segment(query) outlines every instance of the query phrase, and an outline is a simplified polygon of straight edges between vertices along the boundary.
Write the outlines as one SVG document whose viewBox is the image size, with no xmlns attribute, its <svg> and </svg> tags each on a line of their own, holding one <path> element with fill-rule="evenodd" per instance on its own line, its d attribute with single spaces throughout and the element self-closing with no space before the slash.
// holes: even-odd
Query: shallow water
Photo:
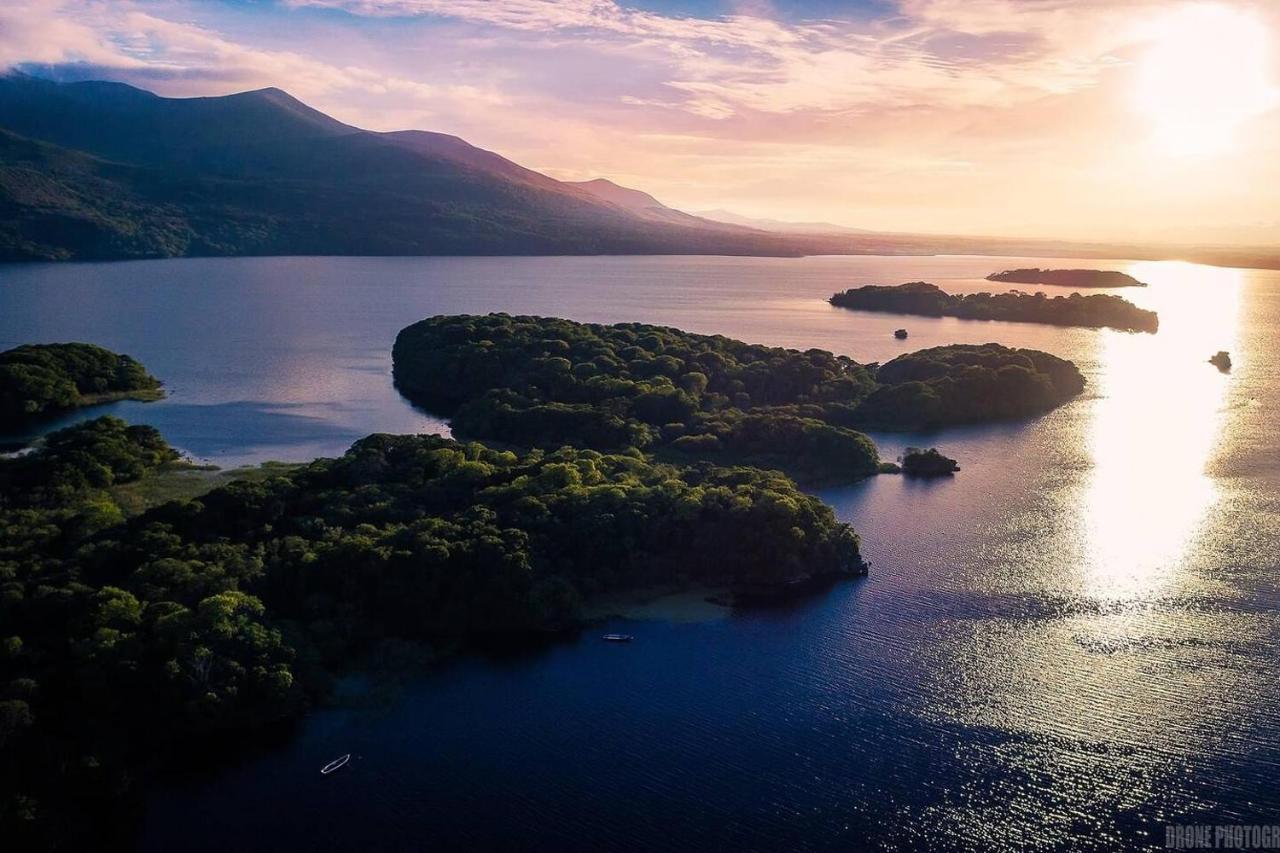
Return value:
<svg viewBox="0 0 1280 853">
<path fill-rule="evenodd" d="M 170 387 L 169 400 L 104 408 L 157 426 L 188 452 L 224 464 L 336 454 L 362 434 L 440 429 L 440 422 L 405 405 L 389 383 L 389 348 L 397 329 L 427 314 L 502 310 L 594 321 L 642 320 L 777 345 L 828 348 L 869 362 L 935 344 L 991 341 L 1043 349 L 1076 360 L 1091 382 L 1081 399 L 1032 422 L 952 430 L 929 436 L 875 435 L 885 457 L 912 443 L 936 444 L 963 465 L 956 478 L 928 483 L 889 476 L 820 494 L 863 534 L 872 574 L 812 600 L 705 623 L 617 623 L 638 639 L 625 647 L 582 639 L 508 660 L 468 659 L 412 683 L 388 709 L 314 713 L 287 744 L 154 791 L 143 836 L 143 849 L 348 849 L 541 849 L 584 850 L 1110 849 L 1163 845 L 1166 823 L 1280 823 L 1280 722 L 1276 544 L 1280 539 L 1280 456 L 1275 435 L 1280 336 L 1280 273 L 1116 261 L 1088 265 L 1124 269 L 1153 286 L 1121 293 L 1161 312 L 1158 335 L 856 313 L 832 308 L 822 300 L 845 286 L 926 279 L 951 290 L 999 289 L 981 277 L 1004 267 L 1082 265 L 1050 258 L 839 258 L 247 259 L 0 267 L 0 344 L 85 339 L 136 355 Z M 321 778 L 317 768 L 346 751 L 359 756 L 341 773 Z M 1225 376 L 1204 361 L 1220 348 L 1231 351 L 1235 369 Z"/>
</svg>

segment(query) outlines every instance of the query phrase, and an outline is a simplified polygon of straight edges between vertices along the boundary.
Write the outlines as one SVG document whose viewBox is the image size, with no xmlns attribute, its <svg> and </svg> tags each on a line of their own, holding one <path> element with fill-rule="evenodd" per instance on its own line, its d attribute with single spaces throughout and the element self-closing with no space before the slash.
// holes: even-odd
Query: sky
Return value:
<svg viewBox="0 0 1280 853">
<path fill-rule="evenodd" d="M 416 128 L 452 133 L 554 177 L 569 180 L 606 177 L 685 210 L 726 209 L 749 216 L 835 223 L 874 230 L 1086 239 L 1280 245 L 1280 2 L 1261 0 L 449 0 L 4 0 L 0 5 L 0 64 L 60 79 L 118 79 L 169 96 L 215 95 L 274 85 L 348 123 L 375 130 Z"/>
</svg>

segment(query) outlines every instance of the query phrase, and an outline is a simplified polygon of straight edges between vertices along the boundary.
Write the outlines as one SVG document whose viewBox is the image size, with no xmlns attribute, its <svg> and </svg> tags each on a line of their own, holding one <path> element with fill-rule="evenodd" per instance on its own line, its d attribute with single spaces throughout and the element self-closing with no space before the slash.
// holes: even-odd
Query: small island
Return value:
<svg viewBox="0 0 1280 853">
<path fill-rule="evenodd" d="M 1039 284 L 1083 288 L 1103 288 L 1144 287 L 1148 285 L 1125 273 L 1111 270 L 1022 268 L 993 273 L 986 276 L 986 280 L 996 282 L 1026 284 Z"/>
<path fill-rule="evenodd" d="M 1225 374 L 1231 371 L 1232 365 L 1231 357 L 1227 351 L 1219 351 L 1207 360 Z"/>
<path fill-rule="evenodd" d="M 927 477 L 949 476 L 960 470 L 957 461 L 942 454 L 935 448 L 924 450 L 913 447 L 907 447 L 901 461 L 902 472 L 908 476 Z"/>
<path fill-rule="evenodd" d="M 1084 379 L 1072 363 L 1045 353 L 990 344 L 939 347 L 899 357 L 883 365 L 865 365 L 824 350 L 789 350 L 642 324 L 594 325 L 559 319 L 492 314 L 430 317 L 401 331 L 393 349 L 394 377 L 401 394 L 424 409 L 450 417 L 454 435 L 520 447 L 558 447 L 564 444 L 613 452 L 633 451 L 684 464 L 697 460 L 779 469 L 808 484 L 848 483 L 879 472 L 878 451 L 860 429 L 916 429 L 1032 416 L 1065 402 L 1084 388 Z"/>
<path fill-rule="evenodd" d="M 835 294 L 828 300 L 833 306 L 855 310 L 939 317 L 948 316 L 973 320 L 993 320 L 1095 328 L 1111 328 L 1124 331 L 1155 333 L 1159 327 L 1156 312 L 1142 309 L 1120 297 L 1108 294 L 1058 296 L 1051 298 L 1042 293 L 1028 294 L 1016 291 L 998 294 L 984 293 L 953 295 L 928 282 L 911 282 L 895 286 L 868 285 Z"/>
<path fill-rule="evenodd" d="M 161 383 L 134 359 L 91 344 L 81 342 L 22 346 L 0 353 L 0 427 L 10 427 L 70 409 L 123 399 L 154 400 L 162 397 Z"/>
</svg>

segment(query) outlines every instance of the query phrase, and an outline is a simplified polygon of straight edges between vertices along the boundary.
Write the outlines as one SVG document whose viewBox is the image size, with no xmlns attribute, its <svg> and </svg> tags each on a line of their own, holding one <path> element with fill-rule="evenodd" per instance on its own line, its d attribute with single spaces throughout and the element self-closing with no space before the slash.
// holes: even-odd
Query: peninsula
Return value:
<svg viewBox="0 0 1280 853">
<path fill-rule="evenodd" d="M 325 695 L 336 674 L 375 657 L 412 649 L 423 659 L 477 640 L 528 644 L 578 624 L 583 603 L 599 596 L 673 583 L 723 586 L 756 594 L 865 573 L 858 536 L 825 505 L 777 472 L 703 465 L 676 466 L 574 448 L 519 454 L 432 436 L 370 435 L 345 454 L 258 481 L 237 481 L 191 500 L 174 501 L 128 519 L 113 489 L 157 476 L 178 457 L 154 428 L 104 416 L 52 434 L 33 452 L 0 463 L 0 581 L 0 624 L 0 808 L 15 849 L 93 849 L 106 827 L 119 826 L 148 769 L 183 747 L 220 737 L 237 740 L 270 723 L 295 719 Z"/>
<path fill-rule="evenodd" d="M 995 320 L 1093 328 L 1111 328 L 1124 331 L 1155 333 L 1158 328 L 1158 315 L 1153 311 L 1142 309 L 1118 296 L 1107 294 L 1057 296 L 1051 298 L 1042 293 L 1028 294 L 1016 291 L 996 294 L 980 293 L 958 295 L 948 294 L 932 283 L 911 282 L 895 286 L 868 285 L 835 294 L 828 300 L 833 306 L 855 310 L 939 317 L 946 316 L 975 320 Z"/>
<path fill-rule="evenodd" d="M 1045 353 L 990 344 L 938 347 L 902 356 L 878 367 L 818 349 L 802 351 L 749 344 L 721 336 L 704 336 L 647 324 L 593 325 L 552 318 L 492 314 L 430 317 L 401 331 L 393 348 L 394 376 L 401 393 L 420 407 L 450 417 L 455 435 L 522 447 L 556 447 L 566 444 L 608 451 L 650 453 L 675 462 L 699 460 L 777 468 L 809 484 L 851 482 L 879 472 L 877 449 L 859 429 L 913 429 L 1032 416 L 1057 406 L 1083 390 L 1084 379 L 1073 364 Z"/>
<path fill-rule="evenodd" d="M 1021 268 L 989 274 L 985 279 L 995 282 L 1027 284 L 1039 284 L 1080 288 L 1101 288 L 1144 287 L 1148 285 L 1123 272 L 1106 270 Z"/>
<path fill-rule="evenodd" d="M 154 400 L 163 396 L 160 382 L 132 358 L 86 342 L 20 346 L 0 353 L 0 426 L 11 426 L 69 409 L 122 399 Z"/>
</svg>

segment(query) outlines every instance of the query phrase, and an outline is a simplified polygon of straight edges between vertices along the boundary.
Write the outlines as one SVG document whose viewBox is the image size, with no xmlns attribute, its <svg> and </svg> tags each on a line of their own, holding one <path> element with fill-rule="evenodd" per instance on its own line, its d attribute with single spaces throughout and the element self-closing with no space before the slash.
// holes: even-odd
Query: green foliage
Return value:
<svg viewBox="0 0 1280 853">
<path fill-rule="evenodd" d="M 685 459 L 728 450 L 734 461 L 782 467 L 801 477 L 820 471 L 830 479 L 850 481 L 875 472 L 875 448 L 864 436 L 845 426 L 798 416 L 777 407 L 860 400 L 875 388 L 870 370 L 850 359 L 820 350 L 799 351 L 748 344 L 720 336 L 702 336 L 645 324 L 587 325 L 559 319 L 491 315 L 429 318 L 400 332 L 394 350 L 396 381 L 404 394 L 423 406 L 451 412 L 453 427 L 461 435 L 527 446 L 555 447 L 565 443 L 604 450 L 677 450 Z"/>
<path fill-rule="evenodd" d="M 880 367 L 875 374 L 880 386 L 848 417 L 861 424 L 895 429 L 913 425 L 923 428 L 935 426 L 1024 417 L 1049 410 L 1081 392 L 1086 382 L 1073 363 L 1037 350 L 1008 348 L 997 344 L 940 346 L 900 356 Z"/>
<path fill-rule="evenodd" d="M 1145 287 L 1144 283 L 1123 272 L 1082 269 L 1057 269 L 1021 268 L 989 274 L 986 278 L 991 281 L 1013 283 L 1044 284 L 1088 288 Z"/>
<path fill-rule="evenodd" d="M 946 476 L 960 470 L 956 460 L 945 456 L 935 448 L 924 450 L 913 447 L 907 447 L 901 461 L 901 471 L 905 474 L 915 476 Z"/>
<path fill-rule="evenodd" d="M 1121 297 L 1109 294 L 1082 295 L 1078 293 L 1050 298 L 1043 293 L 1029 294 L 1016 291 L 995 294 L 987 293 L 952 295 L 927 282 L 913 282 L 894 286 L 869 285 L 834 294 L 829 300 L 832 305 L 857 310 L 929 316 L 952 316 L 967 319 L 1030 322 L 1064 326 L 1106 327 L 1129 331 L 1157 332 L 1158 318 L 1155 312 L 1139 308 Z"/>
<path fill-rule="evenodd" d="M 686 580 L 759 589 L 864 571 L 857 535 L 824 505 L 779 474 L 751 468 L 654 464 L 633 451 L 617 454 L 570 448 L 517 454 L 430 436 L 369 436 L 342 457 L 222 486 L 190 501 L 169 503 L 127 520 L 110 498 L 120 485 L 149 476 L 176 456 L 153 430 L 106 417 L 53 434 L 38 452 L 0 462 L 0 823 L 0 831 L 21 845 L 83 847 L 82 830 L 113 812 L 139 764 L 190 738 L 240 732 L 296 715 L 327 680 L 321 667 L 336 668 L 367 651 L 405 640 L 446 644 L 470 638 L 547 633 L 574 624 L 584 600 L 602 593 Z"/>
<path fill-rule="evenodd" d="M 1085 381 L 1071 363 L 1037 351 L 1011 349 L 995 344 L 935 348 L 899 358 L 877 369 L 822 350 L 799 351 L 755 345 L 642 324 L 588 325 L 565 320 L 496 314 L 485 316 L 440 316 L 419 322 L 400 332 L 393 352 L 397 385 L 415 403 L 450 415 L 457 435 L 525 446 L 555 447 L 565 443 L 604 450 L 638 449 L 685 460 L 695 458 L 779 468 L 807 481 L 848 482 L 877 472 L 878 460 L 874 446 L 858 428 L 911 429 L 1039 414 L 1080 392 Z"/>
<path fill-rule="evenodd" d="M 0 352 L 0 425 L 12 424 L 48 413 L 84 405 L 106 398 L 144 393 L 158 393 L 160 382 L 152 376 L 135 360 L 94 345 L 82 343 L 27 345 Z"/>
<path fill-rule="evenodd" d="M 137 480 L 149 470 L 177 459 L 178 455 L 153 427 L 128 424 L 119 418 L 103 417 L 47 434 L 38 452 L 0 461 L 0 508 L 25 507 L 66 508 L 74 504 L 82 508 L 88 498 L 87 492 Z"/>
</svg>

